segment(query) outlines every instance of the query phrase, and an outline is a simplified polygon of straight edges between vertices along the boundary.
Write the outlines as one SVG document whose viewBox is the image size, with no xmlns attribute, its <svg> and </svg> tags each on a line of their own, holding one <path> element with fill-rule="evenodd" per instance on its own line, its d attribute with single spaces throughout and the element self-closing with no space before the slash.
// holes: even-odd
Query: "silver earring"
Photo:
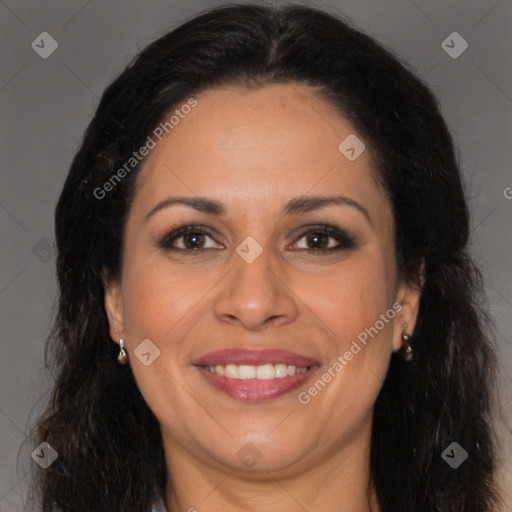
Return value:
<svg viewBox="0 0 512 512">
<path fill-rule="evenodd" d="M 404 324 L 403 331 L 401 335 L 402 341 L 402 345 L 398 352 L 405 361 L 410 362 L 413 358 L 413 350 L 410 341 L 411 335 L 406 332 L 407 324 Z"/>
<path fill-rule="evenodd" d="M 119 342 L 120 346 L 120 350 L 117 359 L 120 364 L 125 365 L 128 363 L 128 355 L 124 347 L 124 340 L 120 338 Z"/>
</svg>

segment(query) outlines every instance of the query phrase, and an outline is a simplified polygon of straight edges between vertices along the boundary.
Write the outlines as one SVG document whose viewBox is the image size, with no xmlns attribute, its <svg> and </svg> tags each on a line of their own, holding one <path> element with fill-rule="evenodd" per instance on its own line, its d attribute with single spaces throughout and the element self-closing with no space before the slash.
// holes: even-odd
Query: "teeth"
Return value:
<svg viewBox="0 0 512 512">
<path fill-rule="evenodd" d="M 275 366 L 274 364 L 275 372 L 275 377 L 278 378 L 286 377 L 288 374 L 288 366 L 284 364 L 276 364 Z"/>
<path fill-rule="evenodd" d="M 259 366 L 257 368 L 256 376 L 257 374 L 257 379 L 264 380 L 270 380 L 275 378 L 275 370 L 274 365 L 270 364 L 267 364 Z"/>
<path fill-rule="evenodd" d="M 239 379 L 252 379 L 256 378 L 257 371 L 255 366 L 239 365 L 238 370 L 238 375 Z M 259 374 L 259 367 L 258 369 L 258 376 Z"/>
<path fill-rule="evenodd" d="M 238 366 L 236 365 L 230 364 L 225 366 L 225 369 L 224 376 L 230 378 L 238 378 Z"/>
<path fill-rule="evenodd" d="M 270 380 L 276 378 L 282 378 L 304 373 L 308 371 L 308 367 L 298 368 L 293 365 L 279 364 L 266 364 L 257 366 L 228 364 L 229 365 L 202 366 L 206 369 L 211 372 L 228 378 L 244 380 L 249 379 Z"/>
</svg>

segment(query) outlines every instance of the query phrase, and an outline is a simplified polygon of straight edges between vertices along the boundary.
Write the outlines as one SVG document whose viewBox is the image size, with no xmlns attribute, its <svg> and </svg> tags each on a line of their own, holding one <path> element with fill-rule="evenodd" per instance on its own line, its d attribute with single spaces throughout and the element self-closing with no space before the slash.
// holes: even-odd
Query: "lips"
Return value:
<svg viewBox="0 0 512 512">
<path fill-rule="evenodd" d="M 318 370 L 320 364 L 317 360 L 294 353 L 277 349 L 256 350 L 244 349 L 225 349 L 208 353 L 194 361 L 194 364 L 208 384 L 214 388 L 234 398 L 246 401 L 257 401 L 275 398 L 291 392 L 297 388 L 314 373 Z M 262 367 L 272 365 L 282 367 L 286 364 L 289 369 L 294 368 L 288 375 L 262 380 L 261 378 L 229 378 L 222 373 L 217 373 L 210 371 L 214 367 L 234 368 L 235 364 L 240 368 L 244 365 L 252 367 Z M 296 373 L 295 368 L 300 368 L 302 372 Z"/>
<path fill-rule="evenodd" d="M 256 366 L 268 364 L 281 364 L 292 365 L 299 368 L 312 366 L 321 364 L 317 360 L 294 353 L 278 349 L 253 350 L 249 349 L 224 349 L 205 354 L 192 363 L 198 366 L 209 366 L 233 364 L 238 365 L 252 365 Z"/>
</svg>

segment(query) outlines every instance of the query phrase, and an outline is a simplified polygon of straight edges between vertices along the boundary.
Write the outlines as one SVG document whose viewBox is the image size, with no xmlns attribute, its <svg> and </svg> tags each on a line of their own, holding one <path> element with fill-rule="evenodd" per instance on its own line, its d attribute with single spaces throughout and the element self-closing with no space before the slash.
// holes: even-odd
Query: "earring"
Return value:
<svg viewBox="0 0 512 512">
<path fill-rule="evenodd" d="M 125 340 L 121 339 L 119 340 L 120 346 L 120 350 L 117 359 L 120 364 L 125 365 L 128 363 L 128 355 L 124 347 L 124 341 Z"/>
<path fill-rule="evenodd" d="M 404 323 L 403 330 L 401 335 L 402 341 L 402 345 L 398 352 L 405 361 L 410 362 L 413 358 L 413 350 L 410 341 L 411 334 L 410 336 L 406 331 L 408 325 Z"/>
</svg>

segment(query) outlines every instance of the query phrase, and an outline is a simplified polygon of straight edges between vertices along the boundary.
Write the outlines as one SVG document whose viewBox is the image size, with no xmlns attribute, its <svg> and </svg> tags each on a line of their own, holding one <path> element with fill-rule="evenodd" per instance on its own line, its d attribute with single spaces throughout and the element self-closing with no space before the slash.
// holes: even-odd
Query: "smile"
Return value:
<svg viewBox="0 0 512 512">
<path fill-rule="evenodd" d="M 311 367 L 304 367 L 298 368 L 294 365 L 278 364 L 266 364 L 257 366 L 228 364 L 229 365 L 216 365 L 202 366 L 211 373 L 213 373 L 230 379 L 249 380 L 247 379 L 268 380 L 279 378 L 283 378 L 304 373 Z"/>
<path fill-rule="evenodd" d="M 204 355 L 193 362 L 209 386 L 233 398 L 246 401 L 260 401 L 280 397 L 295 390 L 320 368 L 320 364 L 318 360 L 287 351 L 276 349 L 265 349 L 259 350 L 244 348 L 232 348 L 215 351 Z"/>
<path fill-rule="evenodd" d="M 297 368 L 293 366 L 265 364 L 257 367 L 245 365 L 231 365 L 221 366 L 225 373 L 236 375 L 231 377 L 218 373 L 215 366 L 212 373 L 209 367 L 201 366 L 197 367 L 207 383 L 217 390 L 234 398 L 246 401 L 259 401 L 277 398 L 293 391 L 303 384 L 320 367 L 316 365 L 304 368 Z M 288 371 L 284 376 L 284 367 Z M 289 370 L 292 375 L 287 375 Z M 280 375 L 276 376 L 275 371 Z M 251 376 L 256 373 L 256 377 Z"/>
</svg>

